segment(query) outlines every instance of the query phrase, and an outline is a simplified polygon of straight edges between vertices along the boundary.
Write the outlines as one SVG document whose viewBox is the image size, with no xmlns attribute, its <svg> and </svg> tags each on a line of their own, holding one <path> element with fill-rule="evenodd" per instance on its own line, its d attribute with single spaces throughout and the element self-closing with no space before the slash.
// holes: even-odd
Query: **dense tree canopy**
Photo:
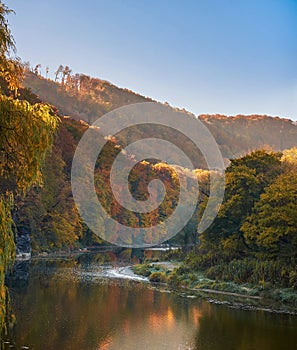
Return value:
<svg viewBox="0 0 297 350">
<path fill-rule="evenodd" d="M 279 176 L 271 185 L 266 188 L 259 201 L 254 208 L 253 212 L 245 221 L 241 229 L 248 243 L 254 245 L 257 250 L 264 252 L 270 253 L 274 256 L 297 257 L 297 171 L 289 171 Z"/>
<path fill-rule="evenodd" d="M 296 248 L 297 240 L 297 189 L 296 148 L 279 153 L 257 151 L 232 161 L 226 172 L 226 188 L 224 200 L 217 217 L 209 229 L 200 236 L 200 244 L 195 253 L 191 253 L 186 259 L 185 267 L 179 273 L 205 270 L 207 278 L 244 283 L 248 282 L 263 286 L 267 282 L 275 286 L 297 288 L 297 276 L 296 272 L 297 262 Z"/>
<path fill-rule="evenodd" d="M 281 171 L 281 163 L 280 158 L 282 154 L 262 151 L 256 151 L 243 157 L 232 160 L 226 171 L 226 188 L 224 200 L 217 217 L 209 229 L 202 235 L 202 242 L 205 244 L 219 244 L 220 249 L 230 258 L 234 254 L 237 256 L 243 253 L 247 249 L 245 239 L 240 229 L 247 216 L 251 214 L 255 202 L 259 200 L 260 196 L 264 189 Z"/>
</svg>

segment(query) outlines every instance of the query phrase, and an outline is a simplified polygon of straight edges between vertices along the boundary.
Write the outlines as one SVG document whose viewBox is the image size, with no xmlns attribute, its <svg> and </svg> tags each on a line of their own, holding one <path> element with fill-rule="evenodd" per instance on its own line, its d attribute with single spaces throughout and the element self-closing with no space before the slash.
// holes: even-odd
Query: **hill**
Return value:
<svg viewBox="0 0 297 350">
<path fill-rule="evenodd" d="M 27 71 L 24 84 L 28 88 L 42 100 L 48 102 L 58 108 L 61 115 L 68 116 L 76 120 L 83 120 L 90 124 L 106 113 L 112 110 L 128 104 L 152 101 L 152 99 L 137 94 L 127 89 L 119 88 L 109 82 L 81 74 L 69 75 L 60 81 L 55 81 L 47 79 L 30 71 Z M 216 140 L 225 158 L 233 158 L 247 153 L 253 150 L 262 148 L 277 151 L 291 148 L 297 145 L 297 127 L 296 123 L 288 119 L 263 115 L 248 115 L 227 116 L 216 114 L 218 115 L 200 115 L 198 117 L 209 129 Z M 183 110 L 184 113 L 189 113 Z"/>
<path fill-rule="evenodd" d="M 20 91 L 20 98 L 28 100 L 32 103 L 43 101 L 54 105 L 61 117 L 61 124 L 55 138 L 52 152 L 47 154 L 43 174 L 43 187 L 32 188 L 24 200 L 19 201 L 15 215 L 19 236 L 28 237 L 30 234 L 34 251 L 48 250 L 90 245 L 104 243 L 86 227 L 81 220 L 76 210 L 72 196 L 70 180 L 71 164 L 75 148 L 84 132 L 89 127 L 82 120 L 90 123 L 112 109 L 131 103 L 151 101 L 147 98 L 125 89 L 121 89 L 105 81 L 77 75 L 75 79 L 81 79 L 79 85 L 70 84 L 72 78 L 68 78 L 68 83 L 49 80 L 31 72 L 26 72 L 25 88 Z M 297 145 L 297 126 L 291 120 L 258 115 L 229 117 L 221 115 L 200 115 L 200 120 L 208 127 L 218 143 L 224 156 L 229 159 L 260 148 L 272 149 L 276 151 L 292 148 Z M 112 161 L 121 148 L 121 139 L 109 141 L 106 152 L 103 156 L 106 167 L 102 168 L 99 160 L 96 172 L 96 180 L 99 188 L 98 195 L 112 212 L 115 217 L 123 218 L 126 222 L 150 221 L 154 222 L 159 215 L 169 215 L 173 208 L 164 206 L 157 216 L 143 217 L 128 214 L 122 210 L 112 198 L 110 189 L 107 185 L 109 177 L 109 172 Z M 133 185 L 136 197 L 146 197 L 146 186 L 150 178 L 161 177 L 167 188 L 175 188 L 174 181 L 165 164 L 157 164 L 144 162 L 135 168 L 138 178 Z M 196 212 L 192 219 L 184 229 L 176 238 L 177 243 L 192 243 L 196 241 L 196 228 L 198 216 Z M 172 139 L 194 158 L 197 168 L 204 168 L 205 164 L 200 154 L 193 154 L 193 147 L 184 139 L 175 140 L 168 130 L 164 135 L 168 140 Z M 207 173 L 197 172 L 199 183 L 207 189 Z M 176 191 L 171 191 L 170 203 L 176 202 Z M 150 137 L 148 129 L 145 136 Z M 124 135 L 127 139 L 129 144 L 129 135 Z M 133 130 L 138 134 L 139 130 Z"/>
<path fill-rule="evenodd" d="M 42 100 L 48 102 L 56 107 L 62 115 L 70 116 L 76 120 L 83 120 L 90 124 L 105 113 L 122 106 L 135 103 L 152 101 L 152 99 L 144 97 L 129 90 L 120 88 L 104 80 L 93 78 L 83 74 L 77 74 L 69 77 L 66 81 L 58 82 L 45 78 L 28 70 L 25 75 L 24 85 L 28 88 Z"/>
<path fill-rule="evenodd" d="M 297 127 L 296 123 L 288 119 L 263 115 L 239 115 L 235 116 L 213 115 L 200 115 L 199 119 L 207 126 L 219 145 L 224 156 L 228 158 L 238 157 L 254 150 L 263 148 L 269 150 L 280 151 L 294 147 L 297 143 Z"/>
</svg>

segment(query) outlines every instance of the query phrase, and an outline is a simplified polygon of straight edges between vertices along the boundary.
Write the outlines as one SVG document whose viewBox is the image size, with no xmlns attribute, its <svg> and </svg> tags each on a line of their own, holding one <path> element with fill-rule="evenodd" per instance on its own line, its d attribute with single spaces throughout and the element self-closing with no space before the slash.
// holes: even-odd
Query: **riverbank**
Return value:
<svg viewBox="0 0 297 350">
<path fill-rule="evenodd" d="M 108 263 L 113 261 L 114 266 L 105 277 L 109 278 L 130 279 L 140 282 L 151 283 L 150 287 L 163 291 L 176 293 L 187 298 L 202 298 L 212 303 L 225 305 L 235 308 L 245 310 L 261 310 L 278 313 L 297 315 L 297 292 L 292 289 L 265 287 L 259 285 L 245 284 L 239 284 L 232 282 L 226 282 L 214 280 L 205 277 L 203 271 L 187 273 L 182 272 L 182 262 L 168 259 L 167 254 L 162 256 L 157 255 L 151 260 L 143 264 L 136 264 L 123 252 L 114 254 L 117 250 L 114 246 L 111 251 L 110 247 L 101 247 L 101 249 L 88 250 L 84 249 L 75 250 L 71 252 L 61 252 L 42 253 L 32 256 L 31 260 L 71 260 L 80 256 L 87 261 L 94 259 L 101 264 Z M 132 276 L 130 271 L 141 277 Z M 160 261 L 162 257 L 166 259 Z M 113 252 L 110 257 L 110 252 Z"/>
<path fill-rule="evenodd" d="M 3 340 L 3 349 L 73 349 L 73 350 L 106 348 L 116 350 L 147 349 L 163 350 L 216 349 L 238 349 L 245 350 L 256 349 L 261 344 L 261 350 L 283 349 L 285 340 L 285 349 L 294 349 L 296 342 L 297 317 L 259 311 L 259 306 L 252 312 L 246 312 L 247 306 L 240 302 L 231 304 L 225 300 L 220 302 L 219 296 L 203 293 L 204 297 L 197 292 L 171 289 L 165 284 L 157 283 L 149 283 L 148 279 L 137 279 L 130 271 L 133 266 L 129 261 L 118 260 L 109 260 L 109 253 L 106 259 L 102 259 L 103 253 L 97 254 L 85 254 L 73 259 L 48 259 L 42 258 L 23 263 L 28 270 L 10 280 L 9 285 L 13 310 L 17 321 L 9 334 Z M 165 262 L 165 266 L 173 267 L 174 263 Z M 160 260 L 157 267 L 164 264 Z"/>
<path fill-rule="evenodd" d="M 180 263 L 172 261 L 172 262 L 165 261 L 163 262 L 139 264 L 132 266 L 132 269 L 135 274 L 145 277 L 157 288 L 165 289 L 182 295 L 189 298 L 203 298 L 212 303 L 225 305 L 244 310 L 258 310 L 276 313 L 288 314 L 293 315 L 297 315 L 297 292 L 290 289 L 280 288 L 262 288 L 264 287 L 248 284 L 237 284 L 233 282 L 225 282 L 212 280 L 205 277 L 203 271 L 190 273 L 191 275 L 183 275 L 177 273 Z"/>
</svg>

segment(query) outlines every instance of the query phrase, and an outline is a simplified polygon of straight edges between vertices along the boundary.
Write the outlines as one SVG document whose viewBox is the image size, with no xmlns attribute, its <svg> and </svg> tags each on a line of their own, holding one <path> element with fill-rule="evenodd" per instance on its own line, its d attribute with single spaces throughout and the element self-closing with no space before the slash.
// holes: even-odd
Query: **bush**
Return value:
<svg viewBox="0 0 297 350">
<path fill-rule="evenodd" d="M 297 290 L 297 271 L 293 270 L 295 271 L 291 271 L 289 275 L 289 281 L 290 287 L 291 287 L 295 290 Z"/>
<path fill-rule="evenodd" d="M 225 281 L 233 281 L 237 283 L 242 283 L 249 282 L 253 273 L 254 267 L 254 261 L 245 259 L 247 260 L 234 260 L 227 264 L 220 264 L 212 267 L 208 269 L 206 273 L 206 277 L 212 279 L 217 279 Z"/>
<path fill-rule="evenodd" d="M 147 277 L 151 274 L 151 270 L 152 266 L 147 264 L 143 264 L 143 265 L 140 264 L 138 265 L 133 266 L 133 272 L 136 274 Z"/>
<path fill-rule="evenodd" d="M 292 288 L 297 289 L 297 273 L 295 267 L 286 263 L 285 261 L 277 260 L 265 260 L 261 261 L 249 259 L 243 259 L 241 260 L 233 260 L 229 263 L 221 264 L 211 267 L 206 272 L 206 277 L 212 279 L 226 281 L 232 281 L 236 283 L 250 283 L 263 286 L 276 286 L 286 288 Z"/>
<path fill-rule="evenodd" d="M 164 256 L 164 260 L 175 260 L 180 261 L 184 259 L 186 253 L 181 249 L 171 249 L 165 253 Z"/>
<path fill-rule="evenodd" d="M 154 272 L 150 274 L 149 277 L 150 282 L 165 283 L 167 280 L 166 274 L 163 272 Z"/>
<path fill-rule="evenodd" d="M 186 257 L 183 265 L 188 268 L 192 270 L 204 270 L 211 267 L 219 264 L 224 261 L 223 257 L 222 256 L 219 252 L 213 253 L 215 252 L 208 252 L 201 250 L 197 251 L 193 251 L 189 253 Z"/>
</svg>

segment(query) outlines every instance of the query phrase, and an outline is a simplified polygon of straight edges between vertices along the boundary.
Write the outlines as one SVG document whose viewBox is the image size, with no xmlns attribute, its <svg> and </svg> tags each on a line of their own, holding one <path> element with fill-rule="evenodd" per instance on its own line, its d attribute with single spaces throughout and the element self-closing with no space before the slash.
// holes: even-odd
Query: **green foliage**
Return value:
<svg viewBox="0 0 297 350">
<path fill-rule="evenodd" d="M 24 193 L 34 184 L 41 183 L 41 171 L 42 165 L 46 151 L 49 150 L 58 121 L 58 118 L 52 115 L 51 110 L 48 106 L 38 105 L 31 105 L 25 101 L 14 100 L 3 95 L 0 95 L 0 143 L 1 147 L 0 156 L 0 177 L 1 181 L 0 190 L 0 292 L 1 303 L 0 318 L 0 326 L 3 326 L 7 311 L 8 303 L 8 298 L 6 288 L 4 285 L 4 274 L 14 256 L 14 235 L 12 229 L 13 223 L 10 210 L 11 211 L 13 204 L 13 194 Z"/>
<path fill-rule="evenodd" d="M 185 259 L 186 253 L 180 248 L 178 249 L 170 249 L 166 252 L 165 252 L 164 256 L 164 260 L 167 261 L 181 261 Z M 195 233 L 196 235 L 196 232 Z"/>
<path fill-rule="evenodd" d="M 248 243 L 256 246 L 259 250 L 279 256 L 297 257 L 297 195 L 296 191 L 297 185 L 297 172 L 292 170 L 280 175 L 271 185 L 266 188 L 259 201 L 255 207 L 252 214 L 246 219 L 241 229 Z"/>
<path fill-rule="evenodd" d="M 277 289 L 277 288 L 272 290 L 267 293 L 267 297 L 280 301 L 284 304 L 287 304 L 291 306 L 297 307 L 297 296 L 296 289 L 294 290 L 290 289 L 292 288 L 281 289 Z"/>
<path fill-rule="evenodd" d="M 13 195 L 9 193 L 5 195 L 4 194 L 0 195 L 0 230 L 1 234 L 0 239 L 0 256 L 1 262 L 0 266 L 1 276 L 3 272 L 3 266 L 7 266 L 13 258 L 15 253 L 14 250 L 14 236 L 12 227 L 13 225 L 13 221 L 11 216 L 11 212 L 13 205 Z"/>
<path fill-rule="evenodd" d="M 168 276 L 167 280 L 167 284 L 168 283 L 170 287 L 174 288 L 178 288 L 185 284 L 184 278 L 185 280 L 185 275 L 180 273 L 181 272 L 174 271 Z"/>
<path fill-rule="evenodd" d="M 282 152 L 282 156 L 281 158 L 282 162 L 286 164 L 287 165 L 295 166 L 296 168 L 297 162 L 297 147 L 293 147 L 293 148 L 285 150 Z"/>
<path fill-rule="evenodd" d="M 5 272 L 13 260 L 15 253 L 13 223 L 11 211 L 13 207 L 13 199 L 15 195 L 26 193 L 32 185 L 41 183 L 41 169 L 46 152 L 50 149 L 59 120 L 49 106 L 41 104 L 32 104 L 3 95 L 1 90 L 0 97 L 0 336 L 8 316 L 9 298 L 4 282 Z M 15 52 L 14 41 L 6 17 L 12 11 L 0 1 L 0 79 L 4 86 L 3 92 L 7 95 L 18 90 L 23 73 L 22 66 L 17 58 L 13 56 Z"/>
<path fill-rule="evenodd" d="M 197 249 L 189 252 L 185 258 L 183 266 L 179 269 L 185 269 L 189 272 L 190 271 L 201 271 L 211 266 L 217 265 L 226 259 L 226 258 L 222 253 L 220 249 L 216 249 L 217 245 L 207 244 L 207 249 L 204 241 L 203 243 L 203 249 Z"/>
<path fill-rule="evenodd" d="M 11 263 L 13 259 L 15 254 L 14 235 L 12 228 L 13 222 L 11 215 L 11 211 L 13 204 L 13 197 L 11 193 L 6 195 L 2 194 L 0 197 L 0 336 L 2 330 L 6 328 L 5 320 L 8 307 L 8 302 L 7 289 L 4 284 L 5 274 L 6 270 Z"/>
<path fill-rule="evenodd" d="M 274 287 L 296 289 L 297 247 L 297 220 L 297 197 L 296 193 L 297 183 L 297 169 L 294 164 L 296 149 L 286 151 L 282 154 L 262 151 L 253 152 L 246 156 L 232 160 L 226 172 L 226 188 L 224 201 L 217 217 L 212 225 L 200 238 L 200 245 L 187 255 L 181 267 L 175 271 L 169 278 L 172 284 L 182 285 L 189 281 L 192 273 L 203 271 L 206 277 L 218 281 L 232 281 L 239 284 L 250 283 L 263 289 Z"/>
<path fill-rule="evenodd" d="M 244 236 L 241 230 L 242 225 L 245 220 L 251 213 L 255 203 L 258 201 L 266 186 L 272 182 L 277 177 L 281 171 L 281 162 L 280 160 L 281 154 L 277 153 L 261 151 L 256 151 L 241 158 L 232 160 L 226 171 L 226 180 L 225 197 L 217 217 L 209 229 L 201 236 L 202 247 L 212 250 L 211 246 L 215 247 L 216 254 L 226 255 L 226 259 L 238 258 L 245 255 L 248 249 Z"/>
<path fill-rule="evenodd" d="M 233 281 L 240 284 L 245 283 L 262 286 L 262 288 L 272 287 L 272 286 L 296 289 L 296 264 L 288 265 L 285 261 L 277 260 L 273 261 L 269 260 L 241 259 L 243 260 L 233 260 L 229 263 L 223 263 L 209 268 L 206 272 L 206 277 L 212 279 L 226 281 Z"/>
<path fill-rule="evenodd" d="M 72 196 L 70 179 L 71 169 L 71 164 L 76 145 L 75 137 L 82 134 L 84 129 L 79 123 L 64 118 L 55 136 L 52 150 L 47 152 L 43 168 L 43 181 L 42 186 L 35 186 L 28 192 L 25 198 L 17 201 L 16 222 L 17 230 L 31 234 L 31 238 L 33 251 L 44 251 L 60 249 L 72 249 L 80 243 L 84 245 L 89 245 L 102 242 L 98 237 L 93 235 L 82 223 L 78 213 Z"/>
<path fill-rule="evenodd" d="M 0 320 L 0 326 L 3 326 L 7 311 L 8 303 L 8 298 L 6 288 L 4 285 L 4 274 L 10 263 L 14 257 L 14 235 L 12 229 L 13 221 L 11 215 L 11 210 L 13 206 L 13 194 L 24 193 L 34 184 L 41 183 L 41 171 L 42 165 L 46 151 L 50 148 L 54 133 L 58 123 L 58 118 L 52 115 L 51 110 L 48 106 L 38 105 L 32 105 L 25 101 L 14 100 L 3 95 L 0 95 L 0 144 L 1 148 L 0 155 L 0 261 L 0 297 L 1 301 Z"/>
<path fill-rule="evenodd" d="M 0 1 L 0 77 L 4 79 L 7 83 L 10 90 L 16 92 L 19 88 L 23 73 L 22 65 L 17 57 L 12 57 L 16 50 L 14 40 L 12 36 L 6 16 L 13 12 L 4 4 Z"/>
<path fill-rule="evenodd" d="M 154 272 L 149 275 L 149 278 L 150 282 L 161 283 L 165 283 L 167 280 L 166 274 L 163 272 L 156 271 L 158 272 Z"/>
<path fill-rule="evenodd" d="M 140 264 L 133 266 L 133 272 L 139 275 L 145 276 L 146 277 L 150 276 L 152 267 L 152 265 L 144 264 Z"/>
<path fill-rule="evenodd" d="M 25 192 L 28 187 L 41 182 L 41 168 L 44 160 L 45 154 L 52 142 L 54 133 L 58 125 L 59 119 L 53 115 L 51 108 L 47 105 L 39 104 L 32 105 L 26 101 L 15 100 L 6 96 L 0 95 L 0 142 L 1 146 L 0 155 L 0 159 L 1 163 L 0 172 L 1 185 L 0 186 L 1 192 L 12 191 L 16 191 Z"/>
</svg>

